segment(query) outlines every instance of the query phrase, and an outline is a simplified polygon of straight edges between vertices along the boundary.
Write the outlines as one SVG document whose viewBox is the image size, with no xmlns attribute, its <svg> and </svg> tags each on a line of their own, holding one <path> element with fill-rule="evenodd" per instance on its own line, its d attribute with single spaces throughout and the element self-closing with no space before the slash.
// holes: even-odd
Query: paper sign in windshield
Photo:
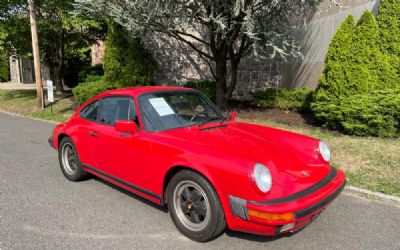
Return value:
<svg viewBox="0 0 400 250">
<path fill-rule="evenodd" d="M 164 98 L 151 98 L 153 99 L 149 99 L 149 100 L 151 104 L 160 116 L 164 116 L 174 114 L 174 112 L 169 105 L 165 100 Z"/>
</svg>

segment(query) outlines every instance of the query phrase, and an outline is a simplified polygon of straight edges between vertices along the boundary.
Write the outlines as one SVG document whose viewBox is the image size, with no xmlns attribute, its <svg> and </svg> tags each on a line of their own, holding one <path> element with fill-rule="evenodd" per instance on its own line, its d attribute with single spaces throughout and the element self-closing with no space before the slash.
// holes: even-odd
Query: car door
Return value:
<svg viewBox="0 0 400 250">
<path fill-rule="evenodd" d="M 88 104 L 80 111 L 79 115 L 80 119 L 77 123 L 76 136 L 74 141 L 78 151 L 81 163 L 87 166 L 95 167 L 96 163 L 93 147 L 94 143 L 96 143 L 96 133 L 94 132 L 96 128 L 98 115 L 101 101 L 99 99 Z"/>
<path fill-rule="evenodd" d="M 140 132 L 135 134 L 120 132 L 115 129 L 114 125 L 116 121 L 123 120 L 130 120 L 134 121 L 138 124 L 137 115 L 134 100 L 130 97 L 118 96 L 103 98 L 99 116 L 98 142 L 94 145 L 97 168 L 115 179 L 135 184 L 138 171 L 142 168 L 143 161 L 137 159 L 142 159 L 149 154 L 150 144 L 143 139 Z"/>
</svg>

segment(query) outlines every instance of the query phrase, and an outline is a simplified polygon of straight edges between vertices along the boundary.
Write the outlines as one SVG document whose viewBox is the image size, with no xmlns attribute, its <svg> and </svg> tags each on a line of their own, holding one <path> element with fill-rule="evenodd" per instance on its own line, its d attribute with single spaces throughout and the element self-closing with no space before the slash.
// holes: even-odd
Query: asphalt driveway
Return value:
<svg viewBox="0 0 400 250">
<path fill-rule="evenodd" d="M 215 249 L 388 249 L 400 249 L 400 208 L 392 205 L 367 200 L 343 194 L 312 224 L 302 231 L 289 237 L 269 238 L 228 231 L 214 241 L 202 244 L 191 241 L 181 235 L 175 228 L 166 210 L 158 207 L 138 197 L 97 179 L 92 179 L 76 184 L 65 179 L 60 171 L 57 159 L 57 154 L 47 143 L 53 124 L 0 113 L 0 249 Z"/>
</svg>

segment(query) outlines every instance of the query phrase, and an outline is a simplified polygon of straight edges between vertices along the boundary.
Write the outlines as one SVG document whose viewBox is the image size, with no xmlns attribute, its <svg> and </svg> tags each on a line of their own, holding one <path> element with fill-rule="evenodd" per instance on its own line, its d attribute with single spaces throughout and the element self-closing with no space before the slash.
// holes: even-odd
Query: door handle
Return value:
<svg viewBox="0 0 400 250">
<path fill-rule="evenodd" d="M 91 131 L 90 130 L 89 135 L 95 137 L 99 137 L 99 134 L 93 131 Z"/>
</svg>

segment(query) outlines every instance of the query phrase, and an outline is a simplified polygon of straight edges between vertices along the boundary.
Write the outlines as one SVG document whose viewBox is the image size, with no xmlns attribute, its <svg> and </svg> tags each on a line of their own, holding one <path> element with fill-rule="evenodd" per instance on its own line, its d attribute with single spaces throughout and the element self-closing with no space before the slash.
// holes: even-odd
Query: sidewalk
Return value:
<svg viewBox="0 0 400 250">
<path fill-rule="evenodd" d="M 0 82 L 0 90 L 35 90 L 36 88 L 36 84 L 34 83 L 22 83 L 4 82 Z M 64 91 L 68 91 L 72 89 L 64 85 L 63 87 Z M 47 86 L 45 82 L 43 82 L 43 89 L 47 89 Z"/>
<path fill-rule="evenodd" d="M 30 89 L 36 89 L 36 85 L 33 83 L 24 83 L 26 84 L 21 83 L 5 82 L 6 83 L 1 82 L 0 85 L 0 89 L 3 90 L 12 90 L 25 89 L 29 90 Z"/>
</svg>

